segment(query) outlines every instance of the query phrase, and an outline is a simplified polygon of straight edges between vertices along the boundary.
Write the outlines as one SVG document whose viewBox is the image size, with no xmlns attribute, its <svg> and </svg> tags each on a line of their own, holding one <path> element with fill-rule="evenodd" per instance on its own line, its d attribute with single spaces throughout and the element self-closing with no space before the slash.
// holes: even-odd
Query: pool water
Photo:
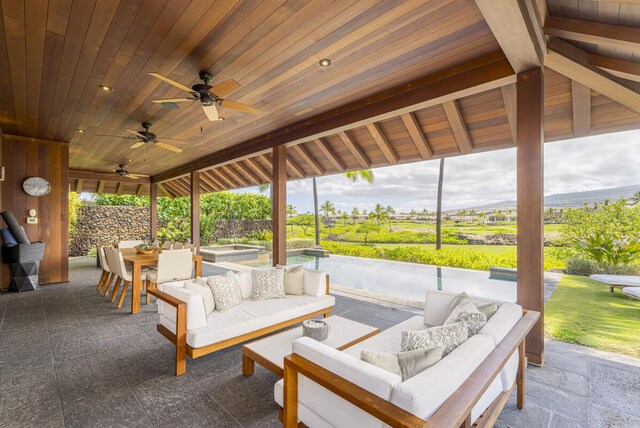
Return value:
<svg viewBox="0 0 640 428">
<path fill-rule="evenodd" d="M 426 290 L 437 290 L 455 293 L 466 292 L 467 294 L 508 301 L 516 301 L 516 282 L 489 278 L 489 272 L 464 269 L 439 267 L 428 265 L 337 255 L 332 255 L 328 257 L 293 256 L 287 257 L 287 265 L 303 265 L 307 268 L 324 271 L 330 275 L 331 283 L 344 286 L 360 289 L 365 291 L 419 301 L 424 301 Z M 269 267 L 271 263 L 267 262 L 253 265 L 259 267 Z"/>
</svg>

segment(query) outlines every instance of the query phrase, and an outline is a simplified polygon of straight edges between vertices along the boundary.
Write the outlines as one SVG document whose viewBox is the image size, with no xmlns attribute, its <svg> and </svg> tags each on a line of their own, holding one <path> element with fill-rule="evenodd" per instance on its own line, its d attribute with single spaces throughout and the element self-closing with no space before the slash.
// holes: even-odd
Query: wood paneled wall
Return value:
<svg viewBox="0 0 640 428">
<path fill-rule="evenodd" d="M 42 284 L 62 282 L 68 282 L 68 181 L 69 148 L 68 144 L 51 142 L 15 140 L 5 134 L 1 142 L 2 162 L 5 167 L 5 180 L 1 185 L 2 211 L 10 210 L 24 227 L 30 240 L 44 242 L 46 246 L 44 258 L 41 264 L 40 279 Z M 22 188 L 22 184 L 25 179 L 34 176 L 43 177 L 51 182 L 51 192 L 45 197 L 35 197 L 27 195 Z M 37 209 L 38 224 L 26 224 L 28 209 Z M 10 279 L 7 265 L 3 265 L 2 287 L 7 289 Z"/>
</svg>

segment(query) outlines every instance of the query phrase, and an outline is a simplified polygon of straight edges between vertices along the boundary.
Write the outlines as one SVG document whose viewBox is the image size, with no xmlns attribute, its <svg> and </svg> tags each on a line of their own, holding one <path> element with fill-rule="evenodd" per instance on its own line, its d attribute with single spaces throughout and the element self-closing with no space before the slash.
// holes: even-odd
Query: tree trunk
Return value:
<svg viewBox="0 0 640 428">
<path fill-rule="evenodd" d="M 444 163 L 445 159 L 441 157 L 440 161 L 439 174 L 438 185 L 437 202 L 436 225 L 436 250 L 441 250 L 441 239 L 442 205 L 442 191 L 443 185 Z"/>
<path fill-rule="evenodd" d="M 312 180 L 313 184 L 314 207 L 315 223 L 315 245 L 320 247 L 320 236 L 319 217 L 318 202 L 317 187 L 316 180 L 315 176 Z"/>
</svg>

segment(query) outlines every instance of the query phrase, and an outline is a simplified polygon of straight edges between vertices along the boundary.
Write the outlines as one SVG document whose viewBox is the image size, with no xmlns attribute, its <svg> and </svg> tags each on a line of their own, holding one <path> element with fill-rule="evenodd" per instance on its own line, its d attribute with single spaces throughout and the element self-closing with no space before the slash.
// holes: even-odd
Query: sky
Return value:
<svg viewBox="0 0 640 428">
<path fill-rule="evenodd" d="M 589 137 L 545 144 L 545 195 L 573 192 L 640 184 L 640 130 Z M 353 183 L 340 174 L 317 178 L 319 202 L 330 200 L 338 210 L 349 211 L 354 207 L 369 210 L 377 203 L 393 206 L 399 212 L 419 211 L 425 209 L 432 211 L 436 208 L 437 186 L 439 159 L 415 163 L 374 169 L 375 181 L 372 185 L 363 182 Z M 505 149 L 497 151 L 447 158 L 445 164 L 443 195 L 443 210 L 472 207 L 516 198 L 516 149 Z M 288 182 L 287 187 L 287 203 L 294 205 L 299 213 L 311 212 L 313 208 L 312 179 Z M 248 191 L 258 192 L 255 188 Z"/>
</svg>

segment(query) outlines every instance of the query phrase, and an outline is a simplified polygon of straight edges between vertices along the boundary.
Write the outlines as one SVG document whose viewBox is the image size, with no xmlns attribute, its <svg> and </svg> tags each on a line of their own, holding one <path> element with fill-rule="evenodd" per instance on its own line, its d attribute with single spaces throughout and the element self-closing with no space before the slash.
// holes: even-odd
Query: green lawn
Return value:
<svg viewBox="0 0 640 428">
<path fill-rule="evenodd" d="M 640 301 L 631 301 L 617 289 L 613 294 L 608 291 L 607 286 L 585 277 L 565 275 L 557 286 L 546 306 L 545 319 L 545 331 L 548 336 L 565 342 L 574 343 L 602 350 L 629 355 L 640 359 Z"/>
<path fill-rule="evenodd" d="M 465 245 L 443 244 L 443 248 L 450 248 L 472 250 L 492 254 L 515 254 L 517 250 L 517 246 L 497 245 Z M 435 249 L 435 244 L 371 244 L 378 247 L 385 248 L 412 247 L 417 247 L 423 249 Z"/>
</svg>

